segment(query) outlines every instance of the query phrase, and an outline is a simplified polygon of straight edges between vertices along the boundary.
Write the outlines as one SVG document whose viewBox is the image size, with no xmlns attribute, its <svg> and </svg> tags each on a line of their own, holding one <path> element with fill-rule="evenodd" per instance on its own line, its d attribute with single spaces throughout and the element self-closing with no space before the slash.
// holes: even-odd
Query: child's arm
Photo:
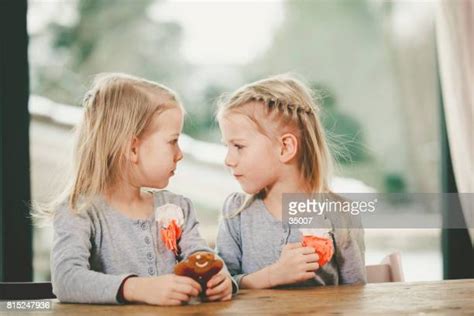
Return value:
<svg viewBox="0 0 474 316">
<path fill-rule="evenodd" d="M 87 214 L 75 215 L 71 214 L 68 208 L 64 207 L 58 210 L 54 220 L 54 227 L 55 233 L 51 258 L 53 291 L 60 301 L 75 303 L 103 303 L 114 304 L 128 302 L 136 302 L 160 305 L 177 305 L 189 301 L 190 297 L 197 296 L 200 290 L 200 285 L 195 281 L 189 278 L 169 274 L 156 277 L 129 277 L 134 274 L 110 275 L 90 270 L 89 258 L 92 247 L 91 239 L 94 234 L 92 222 Z"/>
<path fill-rule="evenodd" d="M 180 239 L 179 246 L 183 258 L 186 258 L 193 253 L 198 251 L 202 251 L 213 252 L 213 251 L 208 245 L 204 238 L 200 235 L 199 228 L 199 222 L 196 217 L 195 211 L 191 201 L 187 198 L 181 198 L 180 205 L 183 211 L 184 219 L 183 230 L 182 235 Z"/>
<path fill-rule="evenodd" d="M 307 247 L 302 247 L 301 243 L 292 243 L 284 246 L 280 257 L 278 261 L 256 272 L 244 276 L 241 280 L 240 286 L 243 288 L 253 288 L 255 289 L 270 288 L 281 285 L 292 284 L 305 281 L 314 278 L 316 275 L 315 270 L 319 269 L 318 260 L 319 259 L 313 248 Z"/>
<path fill-rule="evenodd" d="M 346 219 L 350 221 L 348 225 L 349 229 L 335 229 L 336 233 L 335 237 L 336 241 L 335 254 L 338 264 L 341 284 L 367 284 L 367 278 L 365 264 L 365 253 L 364 230 L 359 216 L 353 216 L 349 215 L 350 217 Z"/>
<path fill-rule="evenodd" d="M 184 221 L 183 233 L 179 244 L 183 257 L 185 258 L 197 251 L 203 251 L 214 252 L 208 245 L 206 241 L 201 236 L 199 232 L 199 223 L 196 217 L 192 202 L 187 198 L 182 198 L 182 208 L 184 213 L 185 223 Z M 232 278 L 225 264 L 220 272 L 208 282 L 208 287 L 207 294 L 209 300 L 226 300 L 230 299 L 232 294 L 238 292 L 238 286 Z"/>
<path fill-rule="evenodd" d="M 269 288 L 285 284 L 290 284 L 316 277 L 314 271 L 319 268 L 317 264 L 318 257 L 312 248 L 302 247 L 301 244 L 291 244 L 287 245 L 282 249 L 282 253 L 279 260 L 273 264 L 253 273 L 247 274 L 242 273 L 242 244 L 240 226 L 240 214 L 234 215 L 243 202 L 244 198 L 243 194 L 234 193 L 227 198 L 224 204 L 223 211 L 223 217 L 220 221 L 216 244 L 218 255 L 222 257 L 240 288 Z"/>
<path fill-rule="evenodd" d="M 92 244 L 91 239 L 94 233 L 92 222 L 88 215 L 84 213 L 79 215 L 72 214 L 70 210 L 65 204 L 58 208 L 54 221 L 54 237 L 51 255 L 51 265 L 53 292 L 61 302 L 90 303 L 110 303 L 115 304 L 119 303 L 117 299 L 118 291 L 123 280 L 133 274 L 113 275 L 109 275 L 91 270 L 89 259 L 91 255 Z"/>
<path fill-rule="evenodd" d="M 167 274 L 155 277 L 133 277 L 126 280 L 123 287 L 123 299 L 127 302 L 133 302 L 144 303 L 154 305 L 179 305 L 184 302 L 188 302 L 190 298 L 198 296 L 200 289 L 200 285 L 195 281 L 190 278 L 182 276 L 178 276 L 173 274 Z"/>
<path fill-rule="evenodd" d="M 216 241 L 216 251 L 219 257 L 223 259 L 236 285 L 240 287 L 240 281 L 243 276 L 241 265 L 242 252 L 240 234 L 240 215 L 232 216 L 232 214 L 239 206 L 243 197 L 239 193 L 234 193 L 225 199 L 221 220 L 220 219 Z"/>
</svg>

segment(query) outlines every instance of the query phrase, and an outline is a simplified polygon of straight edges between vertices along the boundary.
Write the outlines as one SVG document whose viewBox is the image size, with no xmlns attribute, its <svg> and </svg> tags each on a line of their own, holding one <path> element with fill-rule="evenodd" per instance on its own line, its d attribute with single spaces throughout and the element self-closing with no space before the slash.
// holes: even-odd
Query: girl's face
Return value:
<svg viewBox="0 0 474 316">
<path fill-rule="evenodd" d="M 143 187 L 163 188 L 167 186 L 170 178 L 173 175 L 178 163 L 183 157 L 182 152 L 178 144 L 178 139 L 183 127 L 183 111 L 178 107 L 174 107 L 166 110 L 153 118 L 153 120 L 145 134 L 137 140 L 138 144 L 136 147 L 136 162 L 138 178 L 140 183 L 139 185 Z"/>
<path fill-rule="evenodd" d="M 255 194 L 266 188 L 270 187 L 278 180 L 278 171 L 281 164 L 279 158 L 279 147 L 269 139 L 266 135 L 262 134 L 248 117 L 242 114 L 234 113 L 227 113 L 219 122 L 224 144 L 227 146 L 227 155 L 224 163 L 231 169 L 233 175 L 239 183 L 244 191 L 249 194 Z"/>
</svg>

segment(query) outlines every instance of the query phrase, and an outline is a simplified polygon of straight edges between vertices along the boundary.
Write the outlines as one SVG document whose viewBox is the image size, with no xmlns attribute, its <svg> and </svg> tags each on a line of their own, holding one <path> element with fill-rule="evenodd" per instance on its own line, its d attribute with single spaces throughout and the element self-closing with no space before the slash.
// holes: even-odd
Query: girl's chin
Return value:
<svg viewBox="0 0 474 316">
<path fill-rule="evenodd" d="M 253 195 L 258 193 L 263 189 L 261 188 L 249 187 L 243 186 L 245 185 L 240 184 L 241 187 L 244 192 L 248 194 Z"/>
<path fill-rule="evenodd" d="M 155 184 L 156 185 L 152 186 L 158 189 L 163 189 L 167 187 L 169 183 L 169 177 L 167 180 L 163 181 L 160 182 Z"/>
</svg>

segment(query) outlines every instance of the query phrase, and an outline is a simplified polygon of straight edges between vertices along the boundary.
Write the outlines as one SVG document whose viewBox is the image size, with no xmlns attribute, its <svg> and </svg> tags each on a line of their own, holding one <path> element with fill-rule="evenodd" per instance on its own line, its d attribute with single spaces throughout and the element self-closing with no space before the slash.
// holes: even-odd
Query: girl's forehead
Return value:
<svg viewBox="0 0 474 316">
<path fill-rule="evenodd" d="M 226 119 L 228 124 L 242 128 L 244 128 L 258 132 L 265 135 L 275 132 L 278 127 L 277 122 L 273 119 L 270 118 L 268 112 L 266 115 L 260 108 L 260 106 L 256 107 L 249 107 L 244 106 L 239 110 L 233 110 L 229 111 L 222 116 L 222 119 Z"/>
<path fill-rule="evenodd" d="M 160 113 L 155 113 L 153 117 L 150 129 L 154 131 L 158 131 L 168 133 L 174 133 L 177 131 L 181 131 L 184 119 L 184 113 L 180 107 L 173 107 L 168 109 L 167 109 Z"/>
<path fill-rule="evenodd" d="M 242 131 L 240 132 L 251 131 L 256 130 L 256 124 L 246 115 L 239 113 L 229 113 L 224 116 L 220 121 L 220 125 L 225 129 L 230 132 L 235 132 Z"/>
<path fill-rule="evenodd" d="M 253 125 L 250 123 L 253 123 L 251 119 L 246 115 L 242 113 L 236 112 L 230 112 L 225 114 L 222 118 L 222 122 L 227 125 L 235 126 L 239 126 L 240 125 L 244 126 Z"/>
</svg>

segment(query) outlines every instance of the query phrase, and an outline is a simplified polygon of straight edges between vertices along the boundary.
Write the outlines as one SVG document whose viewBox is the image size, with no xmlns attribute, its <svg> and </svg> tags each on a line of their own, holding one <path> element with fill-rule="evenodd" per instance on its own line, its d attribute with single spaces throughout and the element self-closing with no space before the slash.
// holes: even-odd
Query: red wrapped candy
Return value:
<svg viewBox="0 0 474 316">
<path fill-rule="evenodd" d="M 318 263 L 320 267 L 324 266 L 328 262 L 330 261 L 334 253 L 334 247 L 333 243 L 332 238 L 328 237 L 324 237 L 311 235 L 303 236 L 302 245 L 306 247 L 311 247 L 315 249 L 315 251 L 319 257 Z"/>
<path fill-rule="evenodd" d="M 176 220 L 173 219 L 166 228 L 161 228 L 161 238 L 167 248 L 168 249 L 172 251 L 177 255 L 179 250 L 178 248 L 177 241 L 180 239 L 182 231 L 180 227 L 177 225 Z"/>
</svg>

